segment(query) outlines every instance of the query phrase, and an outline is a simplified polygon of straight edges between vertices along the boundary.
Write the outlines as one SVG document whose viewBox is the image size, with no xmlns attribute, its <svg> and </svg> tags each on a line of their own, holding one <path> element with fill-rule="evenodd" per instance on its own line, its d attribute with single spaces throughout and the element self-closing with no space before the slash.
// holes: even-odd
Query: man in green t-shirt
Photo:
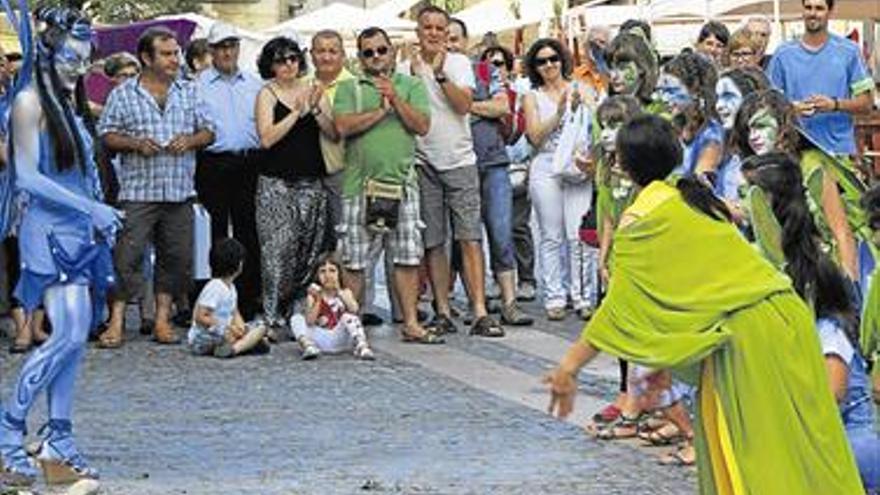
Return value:
<svg viewBox="0 0 880 495">
<path fill-rule="evenodd" d="M 403 339 L 407 341 L 432 344 L 442 342 L 441 338 L 421 327 L 417 320 L 418 269 L 424 252 L 419 207 L 419 192 L 414 170 L 416 135 L 426 135 L 430 127 L 430 109 L 426 89 L 420 79 L 394 72 L 394 52 L 387 34 L 380 28 L 367 28 L 359 34 L 357 41 L 359 58 L 364 76 L 340 83 L 334 99 L 334 117 L 337 128 L 346 139 L 345 168 L 343 183 L 343 216 L 340 225 L 346 284 L 362 302 L 365 271 L 371 246 L 381 244 L 394 263 L 394 282 L 404 320 Z M 399 201 L 397 223 L 394 228 L 383 232 L 367 226 L 365 185 L 369 180 L 392 186 L 402 186 L 402 196 Z"/>
</svg>

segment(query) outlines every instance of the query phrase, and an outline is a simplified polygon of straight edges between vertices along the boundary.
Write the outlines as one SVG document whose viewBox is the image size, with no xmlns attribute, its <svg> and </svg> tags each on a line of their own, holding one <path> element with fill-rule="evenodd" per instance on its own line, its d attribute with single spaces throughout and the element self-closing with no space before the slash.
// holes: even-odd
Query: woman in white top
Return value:
<svg viewBox="0 0 880 495">
<path fill-rule="evenodd" d="M 579 242 L 578 232 L 582 217 L 589 211 L 592 191 L 592 173 L 586 173 L 581 177 L 560 176 L 554 162 L 554 156 L 565 123 L 581 103 L 582 97 L 570 79 L 572 64 L 570 55 L 556 39 L 538 39 L 531 47 L 525 58 L 526 71 L 535 89 L 526 95 L 523 103 L 526 122 L 526 137 L 537 152 L 530 165 L 529 193 L 536 213 L 540 232 L 539 253 L 544 303 L 548 318 L 552 320 L 563 320 L 566 315 L 567 296 L 571 298 L 575 308 L 585 318 L 589 317 L 595 304 L 596 270 L 596 250 Z M 563 269 L 566 253 L 569 261 L 568 269 Z M 579 160 L 575 163 L 585 171 L 587 167 Z"/>
</svg>

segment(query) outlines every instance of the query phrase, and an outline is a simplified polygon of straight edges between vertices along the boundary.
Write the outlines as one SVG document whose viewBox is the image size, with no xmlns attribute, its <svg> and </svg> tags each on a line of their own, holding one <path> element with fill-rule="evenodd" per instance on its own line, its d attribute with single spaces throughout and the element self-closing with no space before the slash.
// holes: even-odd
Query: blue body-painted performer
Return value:
<svg viewBox="0 0 880 495">
<path fill-rule="evenodd" d="M 46 390 L 49 408 L 49 421 L 41 430 L 43 438 L 37 458 L 49 483 L 98 476 L 79 453 L 73 440 L 71 419 L 75 384 L 90 329 L 96 322 L 103 294 L 113 282 L 111 243 L 122 219 L 120 212 L 104 204 L 93 154 L 93 141 L 86 126 L 87 111 L 82 79 L 90 62 L 92 29 L 89 20 L 76 10 L 49 7 L 35 12 L 35 22 L 41 29 L 32 45 L 26 5 L 21 1 L 20 37 L 28 63 L 15 87 L 10 118 L 10 169 L 12 189 L 0 192 L 24 197 L 20 218 L 21 277 L 15 292 L 28 311 L 43 303 L 54 330 L 49 340 L 26 359 L 0 422 L 0 455 L 5 473 L 23 483 L 32 483 L 38 472 L 23 447 L 27 415 L 39 393 Z"/>
</svg>

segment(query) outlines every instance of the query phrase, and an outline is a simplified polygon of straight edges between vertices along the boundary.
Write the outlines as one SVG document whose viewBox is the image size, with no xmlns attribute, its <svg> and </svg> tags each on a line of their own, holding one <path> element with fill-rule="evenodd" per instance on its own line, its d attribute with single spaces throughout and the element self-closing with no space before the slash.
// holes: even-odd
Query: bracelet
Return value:
<svg viewBox="0 0 880 495">
<path fill-rule="evenodd" d="M 319 106 L 316 106 L 311 109 L 311 111 L 312 115 L 316 117 L 322 114 L 322 111 Z"/>
<path fill-rule="evenodd" d="M 834 97 L 836 98 L 833 98 L 834 104 L 834 111 L 839 111 L 840 107 L 838 98 Z"/>
<path fill-rule="evenodd" d="M 445 74 L 441 72 L 442 73 L 435 73 L 435 81 L 439 84 L 443 84 L 449 81 Z"/>
</svg>

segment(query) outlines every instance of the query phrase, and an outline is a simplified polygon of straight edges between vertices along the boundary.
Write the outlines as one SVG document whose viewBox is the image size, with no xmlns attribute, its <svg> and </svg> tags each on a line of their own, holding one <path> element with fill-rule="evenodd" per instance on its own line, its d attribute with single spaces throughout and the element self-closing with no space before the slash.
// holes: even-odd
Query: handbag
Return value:
<svg viewBox="0 0 880 495">
<path fill-rule="evenodd" d="M 368 229 L 378 233 L 385 233 L 395 229 L 398 222 L 401 202 L 403 198 L 403 185 L 367 177 L 364 183 L 365 211 L 365 223 Z M 355 112 L 360 113 L 362 109 L 362 86 L 358 82 L 355 86 Z M 348 143 L 354 147 L 356 159 L 362 165 L 362 152 L 360 140 L 356 139 Z"/>
<path fill-rule="evenodd" d="M 556 149 L 554 153 L 552 162 L 554 174 L 565 182 L 577 184 L 585 182 L 590 178 L 575 165 L 575 154 L 588 155 L 591 142 L 591 118 L 587 106 L 582 102 L 574 112 L 568 110 L 562 118 L 562 128 Z"/>
<path fill-rule="evenodd" d="M 195 203 L 192 205 L 193 211 L 193 265 L 192 270 L 194 280 L 206 280 L 211 278 L 210 257 L 211 243 L 211 218 L 210 214 L 201 203 Z"/>
<path fill-rule="evenodd" d="M 399 217 L 400 205 L 403 198 L 403 185 L 384 182 L 374 179 L 367 179 L 364 186 L 365 200 L 366 204 L 365 221 L 368 229 L 382 233 L 396 229 Z"/>
</svg>

